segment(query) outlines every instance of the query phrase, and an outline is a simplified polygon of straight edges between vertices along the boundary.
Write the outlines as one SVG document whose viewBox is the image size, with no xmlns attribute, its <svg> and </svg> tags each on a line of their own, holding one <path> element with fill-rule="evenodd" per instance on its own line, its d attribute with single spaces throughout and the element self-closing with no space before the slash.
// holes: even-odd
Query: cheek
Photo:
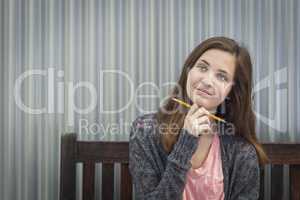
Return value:
<svg viewBox="0 0 300 200">
<path fill-rule="evenodd" d="M 198 83 L 201 78 L 201 77 L 194 72 L 193 74 L 193 70 L 191 70 L 188 75 L 186 85 L 186 90 L 189 97 L 191 97 L 192 90 L 194 86 Z"/>
<path fill-rule="evenodd" d="M 190 87 L 192 87 L 198 83 L 199 81 L 200 79 L 201 81 L 201 75 L 192 69 L 189 73 L 188 77 L 187 82 Z"/>
<path fill-rule="evenodd" d="M 188 76 L 186 84 L 186 88 L 185 88 L 188 95 L 190 98 L 190 94 L 191 92 L 190 93 L 191 87 L 191 83 L 190 76 Z"/>
</svg>

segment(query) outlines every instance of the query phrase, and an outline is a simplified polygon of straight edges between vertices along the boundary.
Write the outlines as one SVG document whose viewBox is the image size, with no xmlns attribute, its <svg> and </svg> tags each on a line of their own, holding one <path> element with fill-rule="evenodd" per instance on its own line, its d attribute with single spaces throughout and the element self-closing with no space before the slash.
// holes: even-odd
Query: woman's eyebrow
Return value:
<svg viewBox="0 0 300 200">
<path fill-rule="evenodd" d="M 218 71 L 219 71 L 226 74 L 230 75 L 228 72 L 222 69 L 218 69 Z M 207 60 L 202 59 L 200 60 L 203 62 L 209 66 L 211 65 L 206 61 Z"/>
<path fill-rule="evenodd" d="M 218 71 L 226 74 L 230 74 L 224 70 L 220 69 L 218 69 Z"/>
<path fill-rule="evenodd" d="M 211 65 L 205 60 L 201 59 L 201 61 L 205 63 L 209 66 Z"/>
</svg>

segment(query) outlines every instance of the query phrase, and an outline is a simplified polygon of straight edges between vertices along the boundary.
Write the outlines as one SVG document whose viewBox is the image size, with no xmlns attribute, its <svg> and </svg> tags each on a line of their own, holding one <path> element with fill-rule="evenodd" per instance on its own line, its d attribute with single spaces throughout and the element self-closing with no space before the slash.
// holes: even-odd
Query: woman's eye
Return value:
<svg viewBox="0 0 300 200">
<path fill-rule="evenodd" d="M 203 72 L 207 71 L 207 66 L 203 65 L 198 65 L 198 68 Z"/>
<path fill-rule="evenodd" d="M 228 82 L 228 78 L 224 75 L 222 74 L 218 74 L 217 76 L 219 80 L 226 82 Z"/>
</svg>

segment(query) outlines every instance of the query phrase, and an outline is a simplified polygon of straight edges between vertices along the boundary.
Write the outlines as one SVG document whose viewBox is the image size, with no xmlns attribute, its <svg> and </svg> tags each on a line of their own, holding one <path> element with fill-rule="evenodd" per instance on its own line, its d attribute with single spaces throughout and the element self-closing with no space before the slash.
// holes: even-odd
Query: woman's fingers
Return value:
<svg viewBox="0 0 300 200">
<path fill-rule="evenodd" d="M 192 117 L 194 118 L 198 118 L 205 115 L 208 115 L 210 113 L 203 107 L 199 108 L 196 112 L 195 111 Z"/>
<path fill-rule="evenodd" d="M 202 134 L 207 134 L 212 133 L 212 130 L 210 126 L 210 121 L 208 117 L 207 113 L 209 113 L 205 108 L 201 107 L 200 108 L 197 104 L 193 104 L 185 118 L 184 124 L 183 128 L 189 131 L 189 133 L 193 135 L 198 136 Z"/>
<path fill-rule="evenodd" d="M 194 118 L 194 123 L 199 125 L 200 124 L 206 124 L 204 123 L 209 124 L 210 124 L 210 121 L 208 117 L 209 116 L 203 115 L 202 116 L 195 119 Z"/>
</svg>

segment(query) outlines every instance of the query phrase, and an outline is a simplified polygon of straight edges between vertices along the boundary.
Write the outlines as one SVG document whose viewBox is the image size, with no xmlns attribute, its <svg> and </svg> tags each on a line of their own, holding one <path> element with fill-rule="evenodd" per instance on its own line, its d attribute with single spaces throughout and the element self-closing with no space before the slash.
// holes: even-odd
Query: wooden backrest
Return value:
<svg viewBox="0 0 300 200">
<path fill-rule="evenodd" d="M 132 200 L 132 184 L 128 167 L 128 142 L 103 142 L 99 141 L 95 142 L 88 141 L 76 141 L 76 134 L 67 134 L 62 136 L 61 151 L 61 165 L 60 196 L 60 200 L 76 200 L 76 163 L 80 162 L 83 163 L 83 181 L 82 200 L 95 200 L 95 163 L 102 163 L 102 200 L 108 200 L 113 199 L 114 185 L 114 163 L 120 163 L 121 167 L 121 171 L 120 198 L 126 200 Z"/>
<path fill-rule="evenodd" d="M 121 163 L 121 167 L 120 200 L 132 200 L 132 183 L 128 168 L 128 142 L 114 142 L 88 141 L 76 141 L 76 134 L 67 134 L 62 136 L 61 151 L 61 169 L 60 192 L 60 200 L 75 200 L 76 188 L 76 163 L 83 162 L 83 200 L 95 200 L 95 163 L 102 163 L 102 199 L 107 200 L 113 199 L 114 183 L 114 163 Z M 267 199 L 267 197 L 273 200 L 279 199 L 281 200 L 286 198 L 296 200 L 300 200 L 300 144 L 264 144 L 264 147 L 270 159 L 271 163 L 262 170 L 260 199 Z M 284 181 L 286 173 L 288 173 L 288 182 Z M 288 184 L 288 192 L 283 188 Z M 272 179 L 268 181 L 266 177 Z M 266 184 L 268 182 L 272 183 L 270 185 Z"/>
<path fill-rule="evenodd" d="M 291 199 L 294 200 L 300 200 L 300 144 L 288 143 L 264 143 L 263 146 L 270 160 L 270 164 L 266 165 L 262 171 L 261 169 L 261 183 L 260 200 L 264 199 L 279 200 Z"/>
</svg>

